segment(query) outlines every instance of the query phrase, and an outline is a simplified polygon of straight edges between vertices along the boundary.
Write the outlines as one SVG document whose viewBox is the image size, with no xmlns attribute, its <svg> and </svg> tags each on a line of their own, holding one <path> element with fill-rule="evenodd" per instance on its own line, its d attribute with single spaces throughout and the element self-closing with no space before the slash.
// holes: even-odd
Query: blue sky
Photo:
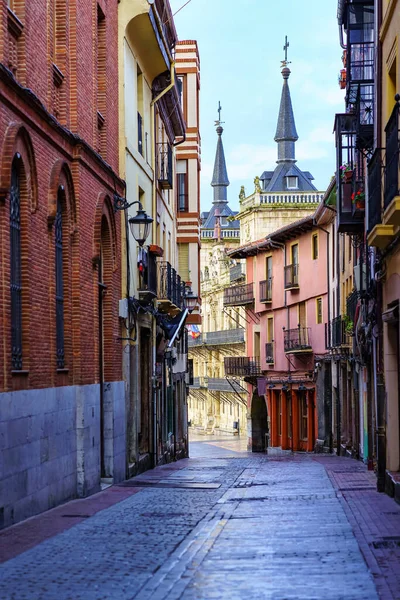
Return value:
<svg viewBox="0 0 400 600">
<path fill-rule="evenodd" d="M 296 144 L 296 155 L 298 167 L 314 174 L 316 189 L 325 190 L 335 169 L 335 154 L 334 137 L 332 133 L 335 113 L 344 111 L 344 91 L 339 89 L 338 76 L 341 67 L 341 50 L 336 16 L 337 0 L 204 0 L 192 0 L 174 17 L 179 39 L 196 39 L 199 47 L 201 67 L 200 127 L 202 142 L 201 208 L 207 211 L 212 201 L 211 179 L 217 138 L 214 125 L 219 100 L 222 106 L 223 138 L 229 180 L 228 197 L 231 209 L 238 209 L 238 196 L 241 185 L 245 185 L 246 193 L 250 194 L 254 188 L 254 177 L 276 166 L 277 146 L 274 140 L 282 86 L 280 62 L 284 57 L 283 44 L 287 34 L 289 42 L 288 56 L 291 72 L 289 84 L 299 140 Z M 169 0 L 174 14 L 187 0 Z"/>
</svg>

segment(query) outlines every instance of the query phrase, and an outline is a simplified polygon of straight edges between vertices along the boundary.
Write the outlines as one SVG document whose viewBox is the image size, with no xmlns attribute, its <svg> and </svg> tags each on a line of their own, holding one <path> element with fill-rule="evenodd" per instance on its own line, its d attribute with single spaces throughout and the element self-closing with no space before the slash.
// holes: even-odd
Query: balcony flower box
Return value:
<svg viewBox="0 0 400 600">
<path fill-rule="evenodd" d="M 361 190 L 356 191 L 358 192 L 353 192 L 351 196 L 352 203 L 354 208 L 357 210 L 365 210 L 365 193 Z"/>
</svg>

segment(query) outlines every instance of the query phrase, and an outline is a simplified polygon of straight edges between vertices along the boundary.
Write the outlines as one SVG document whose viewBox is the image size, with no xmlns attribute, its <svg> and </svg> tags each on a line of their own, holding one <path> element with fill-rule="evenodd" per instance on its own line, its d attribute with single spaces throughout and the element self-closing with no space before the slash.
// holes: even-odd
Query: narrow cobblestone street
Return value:
<svg viewBox="0 0 400 600">
<path fill-rule="evenodd" d="M 74 501 L 1 532 L 0 539 L 0 598 L 6 600 L 104 600 L 201 598 L 238 599 L 306 599 L 359 600 L 400 598 L 400 506 L 374 489 L 374 475 L 359 462 L 328 456 L 301 455 L 275 456 L 247 453 L 243 439 L 192 436 L 191 458 L 155 469 L 84 500 Z"/>
</svg>

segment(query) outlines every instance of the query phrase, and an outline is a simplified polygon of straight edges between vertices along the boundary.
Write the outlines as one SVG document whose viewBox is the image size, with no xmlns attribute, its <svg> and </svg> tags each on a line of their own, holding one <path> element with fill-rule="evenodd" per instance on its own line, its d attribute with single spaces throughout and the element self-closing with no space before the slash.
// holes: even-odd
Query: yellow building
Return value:
<svg viewBox="0 0 400 600">
<path fill-rule="evenodd" d="M 396 0 L 383 0 L 379 31 L 380 51 L 378 55 L 377 84 L 381 91 L 377 96 L 378 100 L 376 110 L 377 123 L 376 128 L 376 149 L 368 167 L 369 187 L 368 218 L 368 244 L 375 248 L 375 279 L 377 283 L 377 325 L 382 334 L 378 339 L 378 344 L 382 340 L 381 352 L 377 360 L 378 376 L 382 371 L 383 364 L 384 388 L 381 401 L 378 405 L 382 408 L 382 420 L 378 424 L 378 454 L 384 455 L 386 465 L 383 461 L 380 471 L 381 477 L 385 476 L 385 481 L 381 483 L 391 495 L 396 493 L 400 497 L 399 484 L 395 484 L 396 477 L 392 473 L 400 471 L 400 432 L 399 313 L 400 285 L 400 205 L 399 184 L 400 180 L 399 159 L 400 98 L 397 94 L 400 90 L 400 48 L 399 44 L 400 20 L 400 2 Z"/>
<path fill-rule="evenodd" d="M 126 198 L 117 200 L 118 208 L 125 210 L 122 231 L 123 295 L 119 309 L 125 324 L 122 353 L 127 402 L 127 431 L 129 462 L 126 472 L 130 475 L 160 463 L 187 455 L 187 411 L 186 392 L 187 344 L 185 321 L 188 315 L 188 271 L 179 274 L 176 171 L 177 145 L 185 143 L 187 131 L 185 116 L 191 115 L 193 101 L 198 107 L 198 94 L 186 95 L 177 72 L 175 52 L 178 42 L 169 0 L 120 0 L 119 5 L 119 141 L 120 176 L 126 180 Z M 130 232 L 144 216 L 152 219 L 146 239 L 133 238 Z M 198 282 L 198 263 L 194 257 L 191 261 L 192 279 Z M 190 241 L 198 253 L 199 237 L 195 232 Z M 194 159 L 196 181 L 198 159 L 197 154 Z M 197 76 L 199 62 L 197 53 Z"/>
<path fill-rule="evenodd" d="M 213 191 L 213 202 L 210 210 L 201 214 L 201 255 L 200 266 L 202 313 L 202 333 L 197 337 L 189 338 L 189 357 L 193 360 L 194 380 L 190 390 L 188 401 L 189 420 L 193 428 L 209 433 L 237 433 L 245 435 L 247 424 L 247 390 L 241 379 L 225 378 L 224 365 L 224 358 L 228 356 L 241 356 L 245 354 L 245 319 L 243 307 L 224 308 L 224 296 L 234 284 L 244 280 L 245 276 L 244 266 L 238 261 L 234 261 L 227 256 L 228 251 L 238 246 L 240 242 L 240 233 L 239 224 L 228 204 L 227 195 L 228 179 L 222 140 L 223 128 L 218 124 L 217 129 L 218 139 L 212 183 Z"/>
</svg>

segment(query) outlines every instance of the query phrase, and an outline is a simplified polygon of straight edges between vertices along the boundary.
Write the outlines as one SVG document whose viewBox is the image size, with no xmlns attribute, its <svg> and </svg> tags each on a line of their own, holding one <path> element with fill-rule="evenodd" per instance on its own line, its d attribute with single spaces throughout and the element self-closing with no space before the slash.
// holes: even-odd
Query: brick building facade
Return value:
<svg viewBox="0 0 400 600">
<path fill-rule="evenodd" d="M 125 478 L 125 401 L 121 370 L 121 352 L 118 301 L 121 296 L 119 213 L 114 214 L 112 202 L 114 190 L 123 195 L 123 182 L 117 177 L 118 166 L 117 4 L 103 1 L 56 0 L 49 2 L 16 0 L 0 1 L 0 358 L 0 448 L 3 458 L 0 474 L 0 526 L 6 526 L 67 499 L 99 490 L 102 477 Z"/>
</svg>

